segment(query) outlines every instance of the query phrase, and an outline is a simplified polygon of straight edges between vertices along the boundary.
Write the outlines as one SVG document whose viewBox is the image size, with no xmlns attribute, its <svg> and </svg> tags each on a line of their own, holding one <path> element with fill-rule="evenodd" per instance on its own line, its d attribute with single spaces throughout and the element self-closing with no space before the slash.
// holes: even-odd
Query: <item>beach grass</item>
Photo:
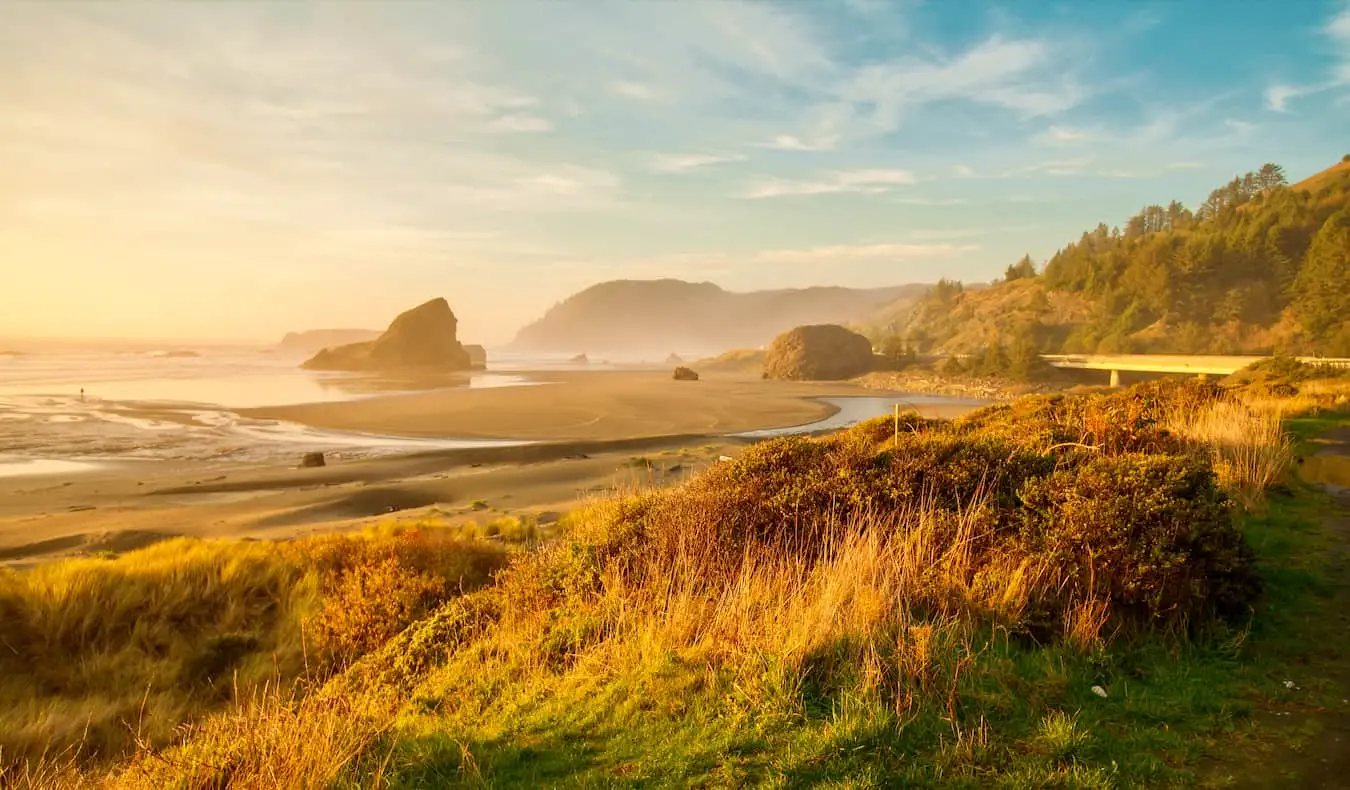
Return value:
<svg viewBox="0 0 1350 790">
<path fill-rule="evenodd" d="M 329 673 L 313 683 L 269 684 L 261 672 L 248 692 L 233 694 L 169 739 L 139 741 L 131 757 L 109 765 L 53 756 L 16 765 L 10 777 L 38 776 L 52 788 L 72 774 L 112 787 L 568 787 L 623 786 L 1033 787 L 1230 786 L 1269 767 L 1275 785 L 1295 736 L 1271 724 L 1271 712 L 1324 709 L 1345 694 L 1344 638 L 1332 617 L 1346 570 L 1335 563 L 1325 497 L 1297 479 L 1288 458 L 1304 454 L 1313 434 L 1350 423 L 1329 410 L 1281 422 L 1209 384 L 1148 384 L 1110 395 L 1029 397 L 948 422 L 907 415 L 876 420 L 828 437 L 765 441 L 669 490 L 628 490 L 566 515 L 553 538 L 514 552 L 470 532 L 447 530 L 434 561 L 398 574 L 385 562 L 402 554 L 343 544 L 326 577 L 303 563 L 305 625 L 286 625 L 286 641 L 324 632 Z M 468 583 L 428 593 L 443 562 Z M 333 609 L 353 613 L 351 625 L 314 630 Z M 364 538 L 373 545 L 407 538 L 393 527 Z"/>
<path fill-rule="evenodd" d="M 176 727 L 267 687 L 289 691 L 297 681 L 315 683 L 374 642 L 381 642 L 446 597 L 484 584 L 508 556 L 504 548 L 447 532 L 387 528 L 354 535 L 325 536 L 280 543 L 175 539 L 112 558 L 81 558 L 41 564 L 28 571 L 0 571 L 0 764 L 76 751 L 82 759 L 103 760 L 127 755 L 137 746 L 163 746 L 176 738 Z"/>
</svg>

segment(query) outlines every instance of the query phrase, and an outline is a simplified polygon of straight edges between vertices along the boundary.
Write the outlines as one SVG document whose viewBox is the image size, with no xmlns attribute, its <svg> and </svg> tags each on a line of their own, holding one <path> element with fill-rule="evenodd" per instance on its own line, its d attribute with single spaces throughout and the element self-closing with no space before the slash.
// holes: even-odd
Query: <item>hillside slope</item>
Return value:
<svg viewBox="0 0 1350 790">
<path fill-rule="evenodd" d="M 380 335 L 380 330 L 354 329 L 317 329 L 298 332 L 287 333 L 276 347 L 278 351 L 289 354 L 304 355 L 311 355 L 328 347 L 344 345 L 372 340 Z"/>
<path fill-rule="evenodd" d="M 769 343 L 778 333 L 802 324 L 841 323 L 864 320 L 885 304 L 913 302 L 925 293 L 929 285 L 911 285 L 874 289 L 823 287 L 733 293 L 711 283 L 691 283 L 673 279 L 654 280 L 618 280 L 598 284 L 569 297 L 519 332 L 512 347 L 524 351 L 663 354 L 673 350 L 706 353 L 741 347 L 758 347 Z"/>
<path fill-rule="evenodd" d="M 1057 252 L 1038 274 L 1029 263 L 1010 267 L 1005 280 L 980 291 L 964 289 L 957 283 L 940 283 L 924 299 L 898 312 L 887 328 L 924 352 L 965 353 L 993 344 L 1032 340 L 1042 351 L 1076 353 L 1287 353 L 1347 356 L 1350 348 L 1350 160 L 1288 186 L 1278 165 L 1267 165 L 1217 188 L 1194 213 L 1178 202 L 1146 207 L 1120 227 L 1101 225 Z"/>
</svg>

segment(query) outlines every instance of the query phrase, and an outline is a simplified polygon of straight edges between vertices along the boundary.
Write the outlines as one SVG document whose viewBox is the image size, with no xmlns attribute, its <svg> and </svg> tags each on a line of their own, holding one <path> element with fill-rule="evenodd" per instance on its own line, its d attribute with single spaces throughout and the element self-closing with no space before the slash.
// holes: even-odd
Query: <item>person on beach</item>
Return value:
<svg viewBox="0 0 1350 790">
<path fill-rule="evenodd" d="M 84 402 L 85 398 L 85 393 L 84 388 L 80 388 L 80 398 L 81 402 Z"/>
</svg>

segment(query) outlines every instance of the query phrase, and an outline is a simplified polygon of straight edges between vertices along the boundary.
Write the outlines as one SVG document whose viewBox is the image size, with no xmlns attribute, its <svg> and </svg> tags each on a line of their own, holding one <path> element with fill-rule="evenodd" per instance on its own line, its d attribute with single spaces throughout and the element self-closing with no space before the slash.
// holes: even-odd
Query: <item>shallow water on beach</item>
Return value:
<svg viewBox="0 0 1350 790">
<path fill-rule="evenodd" d="M 73 474 L 98 468 L 102 462 L 121 460 L 231 460 L 260 461 L 291 458 L 307 450 L 327 450 L 349 458 L 417 451 L 520 444 L 516 442 L 392 437 L 319 430 L 292 423 L 241 417 L 237 409 L 305 403 L 341 401 L 434 389 L 530 386 L 540 384 L 521 374 L 479 371 L 416 379 L 385 378 L 300 370 L 298 360 L 257 351 L 200 351 L 198 356 L 169 356 L 166 352 L 38 354 L 0 358 L 0 477 Z"/>
<path fill-rule="evenodd" d="M 274 461 L 295 459 L 305 451 L 323 451 L 348 459 L 422 451 L 520 445 L 527 441 L 397 437 L 324 430 L 289 422 L 243 417 L 237 410 L 255 407 L 348 400 L 442 388 L 484 388 L 540 385 L 527 371 L 607 368 L 599 365 L 584 366 L 564 359 L 504 358 L 501 369 L 410 380 L 313 372 L 298 369 L 299 361 L 258 351 L 202 351 L 200 356 L 168 356 L 164 352 L 132 354 L 86 353 L 38 355 L 0 359 L 0 477 L 39 475 L 65 476 L 95 470 L 113 461 L 178 460 Z M 838 429 L 903 408 L 931 405 L 981 405 L 978 401 L 923 395 L 820 398 L 838 409 L 835 415 L 806 424 L 732 434 L 740 438 L 765 438 Z"/>
<path fill-rule="evenodd" d="M 766 438 L 843 429 L 872 418 L 893 414 L 897 405 L 902 412 L 917 407 L 921 412 L 925 406 L 968 406 L 975 407 L 985 405 L 985 401 L 917 394 L 905 394 L 893 396 L 862 396 L 826 397 L 817 399 L 839 408 L 835 414 L 817 421 L 800 425 L 743 432 L 733 435 L 742 438 Z"/>
</svg>

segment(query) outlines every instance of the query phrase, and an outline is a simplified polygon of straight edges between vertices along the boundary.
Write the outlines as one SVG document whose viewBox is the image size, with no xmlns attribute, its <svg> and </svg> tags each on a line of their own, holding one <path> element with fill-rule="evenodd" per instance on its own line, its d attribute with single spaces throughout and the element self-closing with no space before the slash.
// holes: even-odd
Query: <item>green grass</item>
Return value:
<svg viewBox="0 0 1350 790">
<path fill-rule="evenodd" d="M 481 664 L 481 654 L 443 667 L 420 691 L 419 705 L 400 719 L 389 762 L 393 787 L 453 786 L 982 787 L 1224 787 L 1264 769 L 1277 784 L 1283 768 L 1265 758 L 1297 747 L 1317 732 L 1316 722 L 1285 727 L 1277 712 L 1309 711 L 1345 698 L 1346 636 L 1334 613 L 1346 603 L 1338 586 L 1345 576 L 1330 550 L 1336 540 L 1321 524 L 1329 503 L 1320 492 L 1301 484 L 1270 497 L 1263 512 L 1243 517 L 1242 529 L 1258 555 L 1266 594 L 1247 622 L 1214 626 L 1190 637 L 1135 636 L 1089 654 L 1060 645 L 1040 646 L 994 634 L 979 644 L 957 681 L 937 695 L 952 700 L 898 716 L 892 703 L 835 681 L 829 689 L 769 654 L 754 657 L 759 673 L 732 672 L 678 656 L 615 673 L 604 666 L 561 673 Z M 1342 417 L 1323 417 L 1290 426 L 1302 439 L 1350 422 Z"/>
<path fill-rule="evenodd" d="M 260 755 L 291 755 L 286 781 L 338 787 L 834 787 L 1032 788 L 1229 787 L 1257 778 L 1266 786 L 1284 785 L 1323 723 L 1315 714 L 1345 698 L 1350 671 L 1341 612 L 1346 606 L 1345 536 L 1329 532 L 1327 496 L 1297 480 L 1276 488 L 1238 523 L 1265 585 L 1249 614 L 1224 621 L 1166 619 L 1131 621 L 1125 592 L 1094 580 L 1066 604 L 1051 576 L 1022 581 L 1008 560 L 1026 545 L 996 542 L 963 561 L 953 547 L 989 536 L 970 502 L 913 513 L 882 531 L 871 521 L 858 533 L 802 533 L 782 541 L 755 535 L 785 520 L 769 508 L 815 492 L 829 502 L 871 491 L 880 479 L 898 487 L 917 466 L 993 497 L 981 478 L 954 468 L 994 435 L 1033 448 L 1057 441 L 1034 402 L 1022 410 L 996 410 L 960 428 L 972 443 L 952 442 L 946 433 L 894 443 L 888 430 L 869 438 L 867 425 L 825 443 L 764 445 L 676 491 L 610 503 L 567 515 L 557 539 L 515 558 L 490 587 L 456 598 L 392 638 L 288 712 L 284 701 L 233 718 L 215 717 L 182 748 L 141 754 L 113 786 L 165 786 L 182 780 L 184 762 L 238 754 L 240 733 L 257 739 L 232 780 L 250 788 L 270 782 Z M 1100 456 L 1149 461 L 1135 447 L 1163 446 L 1150 431 L 1117 433 L 1124 422 L 1107 410 L 1098 451 L 1072 449 L 1055 464 L 1091 471 Z M 1073 616 L 1103 593 L 1118 610 L 1099 639 L 1067 638 Z M 1324 415 L 1290 422 L 1303 454 L 1316 433 L 1349 424 L 1350 418 Z M 1111 506 L 1140 495 L 1128 476 L 1096 496 Z M 1037 601 L 1052 606 L 1057 630 L 1035 629 Z M 904 452 L 889 478 L 866 476 Z M 1022 520 L 1032 516 L 1005 502 L 996 512 Z M 1026 461 L 1028 479 L 1051 473 Z M 813 556 L 812 539 L 835 548 Z M 1083 474 L 1084 486 L 1110 482 Z M 1030 603 L 1007 603 L 1020 590 Z"/>
</svg>

